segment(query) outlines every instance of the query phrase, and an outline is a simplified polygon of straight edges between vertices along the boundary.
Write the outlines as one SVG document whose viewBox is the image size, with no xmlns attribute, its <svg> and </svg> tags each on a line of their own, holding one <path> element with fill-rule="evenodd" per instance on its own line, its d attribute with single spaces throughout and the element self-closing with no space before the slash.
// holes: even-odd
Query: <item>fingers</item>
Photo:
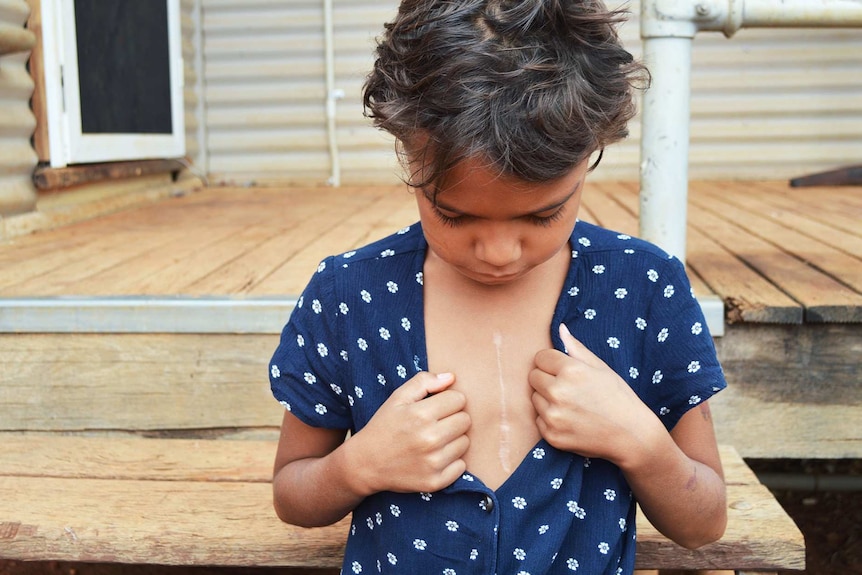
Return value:
<svg viewBox="0 0 862 575">
<path fill-rule="evenodd" d="M 398 404 L 407 404 L 419 402 L 431 395 L 439 393 L 453 384 L 455 379 L 453 374 L 449 373 L 443 373 L 435 375 L 427 372 L 420 372 L 393 392 L 392 397 Z"/>
</svg>

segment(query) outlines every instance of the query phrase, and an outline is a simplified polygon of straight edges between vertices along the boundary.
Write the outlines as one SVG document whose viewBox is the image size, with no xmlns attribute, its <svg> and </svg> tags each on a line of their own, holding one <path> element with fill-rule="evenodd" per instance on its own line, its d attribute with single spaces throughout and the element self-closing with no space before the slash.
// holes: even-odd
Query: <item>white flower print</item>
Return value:
<svg viewBox="0 0 862 575">
<path fill-rule="evenodd" d="M 280 401 L 279 403 L 283 406 L 286 411 L 290 412 L 292 411 L 292 407 L 291 406 L 288 402 L 284 401 Z"/>
<path fill-rule="evenodd" d="M 629 375 L 631 379 L 635 379 L 638 377 L 639 373 L 638 369 L 635 367 L 630 367 L 629 371 Z"/>
<path fill-rule="evenodd" d="M 348 313 L 349 309 L 346 303 L 343 302 L 339 304 L 339 310 L 342 315 L 346 315 Z"/>
<path fill-rule="evenodd" d="M 701 402 L 702 398 L 700 396 L 696 395 L 692 395 L 689 399 L 688 403 L 691 405 L 695 405 Z"/>
<path fill-rule="evenodd" d="M 366 290 L 361 290 L 360 295 L 363 301 L 369 304 L 372 300 L 371 294 Z"/>
<path fill-rule="evenodd" d="M 601 542 L 598 546 L 599 553 L 606 554 L 608 553 L 610 548 L 608 543 L 604 542 Z"/>
<path fill-rule="evenodd" d="M 341 395 L 343 391 L 341 387 L 335 384 L 330 384 L 331 389 L 338 395 Z"/>
<path fill-rule="evenodd" d="M 382 514 L 378 512 L 375 515 L 375 522 L 378 524 L 376 525 L 381 525 L 383 521 Z"/>
<path fill-rule="evenodd" d="M 395 517 L 399 517 L 401 513 L 400 507 L 394 504 L 390 505 L 390 513 Z"/>
<path fill-rule="evenodd" d="M 478 550 L 476 549 L 471 549 L 469 557 L 470 559 L 475 561 L 478 557 Z"/>
<path fill-rule="evenodd" d="M 595 309 L 588 309 L 584 311 L 584 317 L 589 320 L 591 320 L 595 318 L 597 313 Z"/>
<path fill-rule="evenodd" d="M 312 311 L 316 314 L 320 314 L 322 310 L 322 306 L 319 300 L 315 299 L 312 302 Z"/>
<path fill-rule="evenodd" d="M 618 234 L 617 237 L 618 239 L 623 240 L 630 240 L 631 238 L 632 237 L 626 234 Z"/>
<path fill-rule="evenodd" d="M 572 250 L 572 251 L 571 255 L 572 259 L 577 259 L 579 255 L 579 252 L 576 250 Z"/>
<path fill-rule="evenodd" d="M 664 288 L 664 292 L 663 294 L 665 298 L 669 298 L 673 296 L 675 291 L 673 285 L 668 285 Z"/>
<path fill-rule="evenodd" d="M 568 558 L 566 563 L 569 570 L 576 571 L 579 567 L 579 563 L 576 559 L 572 558 Z"/>
<path fill-rule="evenodd" d="M 425 540 L 419 539 L 415 539 L 413 543 L 415 549 L 420 550 L 424 550 L 427 548 L 427 544 Z"/>
<path fill-rule="evenodd" d="M 604 273 L 606 269 L 604 265 L 595 265 L 592 269 L 593 273 L 598 274 L 602 274 Z"/>
<path fill-rule="evenodd" d="M 274 378 L 279 378 L 280 376 L 280 370 L 277 365 L 273 364 L 271 367 L 271 376 Z"/>
<path fill-rule="evenodd" d="M 548 524 L 543 524 L 538 528 L 538 532 L 541 536 L 542 535 L 546 534 L 550 528 Z"/>
<path fill-rule="evenodd" d="M 402 378 L 402 379 L 406 378 L 407 374 L 407 370 L 404 366 L 399 364 L 396 368 L 396 369 L 398 376 Z"/>
<path fill-rule="evenodd" d="M 315 405 L 315 411 L 320 415 L 325 415 L 327 412 L 327 407 L 322 404 L 319 403 Z"/>
<path fill-rule="evenodd" d="M 660 415 L 664 416 L 669 414 L 670 412 L 669 408 L 665 407 L 661 407 L 659 411 Z"/>
<path fill-rule="evenodd" d="M 396 565 L 397 563 L 397 558 L 394 554 L 390 552 L 391 553 L 387 553 L 387 558 L 390 564 L 392 565 Z"/>
<path fill-rule="evenodd" d="M 633 254 L 636 252 L 633 249 L 629 248 L 624 250 L 624 253 L 629 254 Z"/>
<path fill-rule="evenodd" d="M 422 500 L 426 501 L 431 501 L 432 497 L 432 494 L 428 492 L 420 492 L 420 496 Z"/>
<path fill-rule="evenodd" d="M 346 259 L 348 259 L 352 257 L 356 254 L 356 251 L 349 251 L 345 253 L 344 253 L 342 257 Z"/>
<path fill-rule="evenodd" d="M 700 370 L 701 366 L 699 361 L 695 360 L 693 361 L 692 361 L 688 364 L 687 369 L 689 373 L 695 373 Z"/>
<path fill-rule="evenodd" d="M 378 383 L 382 384 L 380 385 L 385 385 L 386 383 L 386 379 L 382 374 L 378 374 L 377 377 Z"/>
<path fill-rule="evenodd" d="M 587 238 L 585 237 L 581 237 L 578 239 L 578 243 L 585 247 L 589 247 L 591 245 L 591 241 Z"/>
<path fill-rule="evenodd" d="M 459 524 L 454 521 L 450 520 L 445 523 L 446 528 L 451 532 L 457 532 L 459 528 Z"/>
<path fill-rule="evenodd" d="M 405 317 L 401 319 L 401 324 L 402 328 L 406 331 L 410 331 L 411 327 L 412 327 L 411 323 L 409 319 Z"/>
<path fill-rule="evenodd" d="M 318 264 L 317 273 L 320 273 L 324 271 L 326 267 L 326 265 L 325 261 L 321 261 L 319 265 Z"/>
<path fill-rule="evenodd" d="M 455 570 L 451 568 L 445 568 L 443 571 L 443 575 L 457 575 Z"/>
<path fill-rule="evenodd" d="M 317 348 L 318 354 L 322 357 L 326 357 L 328 354 L 328 348 L 322 343 L 318 343 Z"/>
<path fill-rule="evenodd" d="M 573 297 L 578 295 L 579 293 L 579 289 L 577 286 L 573 286 L 568 290 L 568 294 Z"/>
<path fill-rule="evenodd" d="M 558 477 L 553 479 L 552 479 L 550 483 L 551 487 L 555 490 L 559 490 L 561 487 L 563 483 L 563 479 Z"/>
<path fill-rule="evenodd" d="M 604 491 L 604 495 L 607 501 L 614 501 L 616 498 L 616 491 L 612 489 L 607 489 Z"/>
<path fill-rule="evenodd" d="M 304 304 L 304 296 L 300 296 L 300 297 L 298 300 L 296 305 L 298 308 L 302 308 Z"/>
<path fill-rule="evenodd" d="M 619 526 L 621 530 L 621 531 L 625 531 L 627 525 L 627 521 L 626 518 L 620 518 L 619 521 Z"/>
<path fill-rule="evenodd" d="M 465 473 L 460 477 L 464 480 L 469 482 L 473 482 L 476 480 L 475 479 L 472 475 L 468 473 Z"/>
<path fill-rule="evenodd" d="M 342 350 L 339 355 L 344 361 L 348 361 L 349 358 L 348 353 L 346 350 Z"/>
<path fill-rule="evenodd" d="M 514 557 L 518 560 L 522 561 L 526 559 L 526 553 L 523 549 L 519 548 L 516 548 L 513 552 Z"/>
<path fill-rule="evenodd" d="M 381 338 L 385 340 L 389 340 L 391 336 L 391 335 L 388 329 L 381 327 L 379 330 L 379 334 Z"/>
<path fill-rule="evenodd" d="M 648 278 L 651 282 L 655 282 L 659 279 L 659 275 L 657 271 L 653 269 L 649 269 L 647 272 L 647 276 Z"/>
<path fill-rule="evenodd" d="M 387 288 L 390 293 L 397 293 L 398 289 L 398 284 L 392 281 L 388 281 L 390 282 L 387 282 Z"/>
<path fill-rule="evenodd" d="M 669 332 L 668 328 L 662 328 L 658 334 L 657 337 L 658 342 L 662 343 L 666 341 L 668 337 L 669 333 Z"/>
<path fill-rule="evenodd" d="M 304 380 L 309 384 L 313 384 L 316 383 L 317 379 L 315 375 L 309 372 L 305 372 L 303 375 Z"/>
<path fill-rule="evenodd" d="M 352 561 L 352 571 L 357 574 L 361 573 L 362 571 L 362 567 L 360 563 L 356 561 Z"/>
<path fill-rule="evenodd" d="M 358 348 L 359 347 L 362 351 L 366 351 L 368 347 L 368 345 L 365 339 L 361 338 L 360 337 L 357 341 Z"/>
<path fill-rule="evenodd" d="M 691 333 L 694 335 L 699 335 L 702 333 L 703 329 L 701 322 L 696 322 L 692 325 L 691 329 Z"/>
<path fill-rule="evenodd" d="M 635 324 L 638 329 L 644 331 L 647 325 L 647 324 L 646 320 L 642 318 L 638 317 L 635 321 Z"/>
<path fill-rule="evenodd" d="M 589 468 L 591 465 L 591 460 L 589 457 L 585 457 L 584 460 L 583 465 L 585 468 Z"/>
<path fill-rule="evenodd" d="M 620 341 L 618 338 L 614 337 L 609 337 L 607 340 L 607 344 L 608 344 L 610 348 L 617 349 L 620 347 Z"/>
<path fill-rule="evenodd" d="M 415 277 L 416 280 L 419 285 L 424 285 L 424 276 L 423 272 L 418 272 Z"/>
<path fill-rule="evenodd" d="M 617 299 L 623 299 L 627 296 L 628 292 L 625 288 L 619 288 L 615 290 L 615 295 Z"/>
<path fill-rule="evenodd" d="M 354 386 L 354 392 L 357 398 L 362 399 L 364 394 L 364 392 L 362 388 L 358 386 Z"/>
<path fill-rule="evenodd" d="M 350 407 L 353 407 L 354 405 L 354 399 L 352 396 L 348 395 L 348 402 Z"/>
<path fill-rule="evenodd" d="M 401 235 L 405 234 L 410 231 L 411 227 L 412 226 L 407 226 L 400 229 L 396 232 L 399 235 Z"/>
<path fill-rule="evenodd" d="M 372 518 L 370 517 L 369 516 L 366 520 L 367 525 L 370 530 L 373 530 L 374 528 L 374 522 Z"/>
<path fill-rule="evenodd" d="M 652 378 L 652 382 L 653 384 L 657 384 L 661 382 L 663 378 L 663 373 L 659 370 L 658 370 L 653 374 Z"/>
<path fill-rule="evenodd" d="M 518 496 L 512 499 L 512 503 L 515 508 L 520 509 L 522 510 L 526 508 L 527 504 L 526 500 L 522 497 Z"/>
<path fill-rule="evenodd" d="M 544 458 L 545 454 L 546 454 L 544 449 L 542 448 L 536 448 L 532 451 L 532 455 L 534 459 L 540 460 Z"/>
<path fill-rule="evenodd" d="M 391 249 L 387 249 L 383 251 L 380 254 L 381 257 L 389 257 L 395 255 L 395 251 Z"/>
<path fill-rule="evenodd" d="M 578 519 L 584 519 L 586 514 L 584 509 L 579 506 L 577 501 L 568 501 L 567 506 L 568 510 L 575 515 Z"/>
</svg>

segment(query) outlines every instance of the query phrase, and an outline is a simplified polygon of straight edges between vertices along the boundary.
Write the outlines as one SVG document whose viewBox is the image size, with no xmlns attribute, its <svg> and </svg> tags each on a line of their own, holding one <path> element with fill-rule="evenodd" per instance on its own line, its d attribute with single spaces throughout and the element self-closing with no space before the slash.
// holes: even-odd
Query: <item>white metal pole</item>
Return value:
<svg viewBox="0 0 862 575">
<path fill-rule="evenodd" d="M 692 37 L 663 37 L 644 39 L 644 60 L 651 73 L 651 85 L 644 95 L 642 110 L 640 217 L 640 236 L 656 244 L 684 261 L 686 253 L 686 234 L 688 171 L 690 83 Z"/>
<path fill-rule="evenodd" d="M 743 3 L 742 18 L 742 27 L 855 27 L 862 26 L 862 0 L 735 0 Z"/>
<path fill-rule="evenodd" d="M 325 75 L 325 82 L 326 96 L 325 107 L 328 145 L 330 154 L 331 174 L 329 180 L 330 186 L 339 187 L 341 182 L 340 154 L 337 139 L 336 106 L 337 100 L 343 97 L 343 92 L 335 88 L 334 24 L 333 17 L 333 0 L 323 0 L 324 20 Z"/>
</svg>

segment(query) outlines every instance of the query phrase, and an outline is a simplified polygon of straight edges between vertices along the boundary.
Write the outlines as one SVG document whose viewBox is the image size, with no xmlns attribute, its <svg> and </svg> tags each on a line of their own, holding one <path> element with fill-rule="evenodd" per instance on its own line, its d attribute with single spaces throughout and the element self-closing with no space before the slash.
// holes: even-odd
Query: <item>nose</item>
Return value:
<svg viewBox="0 0 862 575">
<path fill-rule="evenodd" d="M 476 237 L 474 249 L 476 258 L 490 266 L 502 268 L 519 260 L 522 254 L 521 241 L 517 233 L 505 226 L 499 225 L 491 225 Z"/>
</svg>

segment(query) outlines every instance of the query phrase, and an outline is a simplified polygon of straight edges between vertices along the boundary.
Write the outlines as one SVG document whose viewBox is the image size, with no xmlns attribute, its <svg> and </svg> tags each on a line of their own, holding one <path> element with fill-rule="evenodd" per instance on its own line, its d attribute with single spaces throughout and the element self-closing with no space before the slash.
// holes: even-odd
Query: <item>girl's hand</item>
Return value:
<svg viewBox="0 0 862 575">
<path fill-rule="evenodd" d="M 659 421 L 634 392 L 611 368 L 573 337 L 565 325 L 561 324 L 560 335 L 568 353 L 552 349 L 539 351 L 535 357 L 535 367 L 529 375 L 529 383 L 533 387 L 532 402 L 538 414 L 537 425 L 542 437 L 555 447 L 585 456 L 608 459 L 624 469 L 629 458 L 637 455 L 658 430 L 657 425 L 665 432 Z"/>
<path fill-rule="evenodd" d="M 344 446 L 350 451 L 351 469 L 355 469 L 359 492 L 369 495 L 381 491 L 410 492 L 435 492 L 449 485 L 465 472 L 466 465 L 462 458 L 470 444 L 466 434 L 471 425 L 471 419 L 465 410 L 466 398 L 462 393 L 449 389 L 455 379 L 452 373 L 435 375 L 425 372 L 420 372 L 396 390 L 374 415 L 367 425 L 348 440 Z"/>
</svg>

